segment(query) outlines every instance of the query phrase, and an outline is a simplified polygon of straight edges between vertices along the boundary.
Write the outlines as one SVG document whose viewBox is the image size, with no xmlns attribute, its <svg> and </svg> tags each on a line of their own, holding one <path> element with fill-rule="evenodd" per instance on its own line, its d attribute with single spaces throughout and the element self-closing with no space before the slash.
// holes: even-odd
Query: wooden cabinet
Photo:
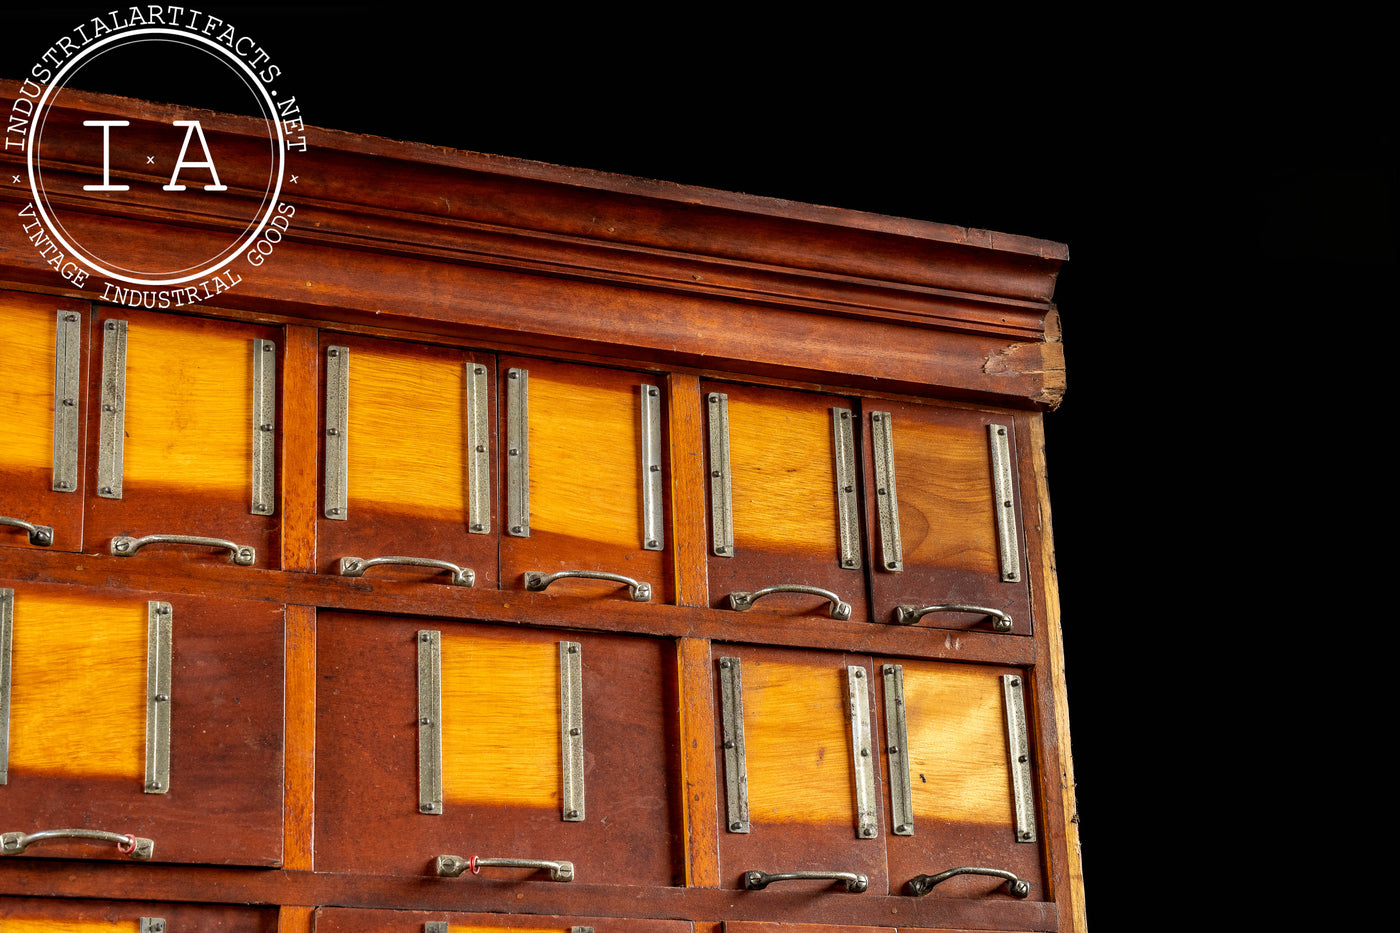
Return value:
<svg viewBox="0 0 1400 933">
<path fill-rule="evenodd" d="M 659 639 L 539 629 L 510 629 L 468 622 L 398 618 L 369 614 L 324 613 L 318 620 L 316 868 L 320 870 L 460 878 L 473 857 L 490 867 L 486 876 L 518 881 L 558 880 L 592 884 L 670 885 L 679 872 L 672 841 L 679 827 L 677 794 L 669 765 L 676 758 L 674 731 L 667 728 L 673 650 Z M 539 867 L 491 864 L 503 859 L 539 862 Z M 367 832 L 385 844 L 365 846 Z"/>
<path fill-rule="evenodd" d="M 218 302 L 156 307 L 55 282 L 0 230 L 0 323 L 16 350 L 0 384 L 10 443 L 0 445 L 0 834 L 1 926 L 162 933 L 142 917 L 190 930 L 302 933 L 621 930 L 684 933 L 945 929 L 1083 931 L 1041 415 L 1060 392 L 1053 284 L 1065 250 L 1054 243 L 599 176 L 351 136 L 328 136 L 303 171 L 294 233 Z M 111 229 L 182 224 L 182 218 L 114 196 L 104 206 Z M 121 110 L 123 102 L 95 97 L 65 119 Z"/>
<path fill-rule="evenodd" d="M 282 862 L 284 614 L 280 605 L 182 593 L 143 593 L 122 589 L 23 582 L 6 583 L 0 591 L 0 729 L 8 738 L 0 747 L 0 798 L 4 803 L 4 854 L 21 858 L 136 859 L 140 861 L 275 866 Z"/>
</svg>

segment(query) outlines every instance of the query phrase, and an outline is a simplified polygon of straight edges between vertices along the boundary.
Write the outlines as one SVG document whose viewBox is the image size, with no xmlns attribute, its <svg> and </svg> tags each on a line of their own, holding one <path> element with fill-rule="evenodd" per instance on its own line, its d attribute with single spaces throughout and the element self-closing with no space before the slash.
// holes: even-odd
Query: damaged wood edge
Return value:
<svg viewBox="0 0 1400 933">
<path fill-rule="evenodd" d="M 1039 382 L 1039 389 L 1028 396 L 1030 401 L 1050 411 L 1056 410 L 1063 400 L 1067 386 L 1064 353 L 1057 306 L 1052 305 L 1045 318 L 1045 338 L 1043 342 L 1013 343 L 993 352 L 984 359 L 982 373 L 996 377 L 1033 378 Z"/>
</svg>

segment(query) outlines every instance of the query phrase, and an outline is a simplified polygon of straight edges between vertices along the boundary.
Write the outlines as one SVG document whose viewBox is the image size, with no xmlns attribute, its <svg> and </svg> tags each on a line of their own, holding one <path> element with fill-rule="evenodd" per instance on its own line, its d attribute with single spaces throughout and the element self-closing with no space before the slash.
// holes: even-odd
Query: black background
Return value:
<svg viewBox="0 0 1400 933">
<path fill-rule="evenodd" d="M 1089 919 L 1098 930 L 1140 925 L 1156 899 L 1173 895 L 1173 860 L 1213 858 L 1240 836 L 1266 832 L 1256 787 L 1274 780 L 1260 769 L 1259 697 L 1242 684 L 1278 674 L 1271 661 L 1244 663 L 1235 649 L 1294 621 L 1272 608 L 1279 589 L 1332 593 L 1315 580 L 1290 579 L 1289 542 L 1350 498 L 1315 494 L 1317 449 L 1347 445 L 1342 418 L 1320 412 L 1319 392 L 1336 385 L 1365 399 L 1386 355 L 1370 339 L 1396 302 L 1388 287 L 1396 269 L 1394 111 L 1383 61 L 1314 23 L 1298 35 L 1243 29 L 995 8 L 982 17 L 944 6 L 896 15 L 880 8 L 698 8 L 609 13 L 596 8 L 431 10 L 417 5 L 257 6 L 200 6 L 260 41 L 284 71 L 278 83 L 296 93 L 307 124 L 624 174 L 1042 238 L 1069 244 L 1058 288 L 1068 369 L 1066 400 L 1046 421 Z M 104 7 L 50 7 L 7 12 L 0 75 L 19 78 L 55 38 Z M 149 98 L 169 99 L 169 75 L 154 74 Z M 184 84 L 179 103 L 218 108 Z"/>
</svg>

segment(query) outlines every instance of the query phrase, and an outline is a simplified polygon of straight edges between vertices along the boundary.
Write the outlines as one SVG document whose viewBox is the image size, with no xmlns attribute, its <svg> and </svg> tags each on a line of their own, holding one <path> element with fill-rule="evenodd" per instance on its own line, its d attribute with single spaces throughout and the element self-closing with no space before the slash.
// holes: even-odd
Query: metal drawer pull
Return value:
<svg viewBox="0 0 1400 933">
<path fill-rule="evenodd" d="M 27 532 L 30 544 L 46 547 L 53 543 L 53 531 L 52 527 L 32 524 L 19 519 L 0 516 L 0 526 L 7 526 L 19 528 Z"/>
<path fill-rule="evenodd" d="M 340 575 L 350 577 L 362 577 L 370 567 L 385 565 L 403 565 L 433 568 L 449 572 L 452 586 L 474 587 L 474 571 L 469 568 L 462 568 L 449 562 L 435 559 L 398 556 L 388 556 L 369 559 L 347 556 L 341 558 L 339 566 Z"/>
<path fill-rule="evenodd" d="M 137 538 L 126 536 L 113 537 L 111 544 L 111 553 L 115 556 L 131 556 L 146 545 L 163 543 L 220 548 L 230 551 L 232 563 L 242 566 L 252 565 L 257 557 L 254 547 L 237 544 L 223 539 L 200 536 L 156 534 Z"/>
<path fill-rule="evenodd" d="M 952 604 L 948 605 L 933 605 L 920 608 L 912 605 L 898 605 L 895 610 L 895 624 L 912 625 L 921 619 L 924 615 L 935 612 L 959 612 L 978 613 L 987 616 L 994 631 L 1004 633 L 1012 630 L 1013 621 L 1010 615 L 996 609 L 971 605 Z"/>
<path fill-rule="evenodd" d="M 441 877 L 457 877 L 468 871 L 472 874 L 478 874 L 482 868 L 528 868 L 538 870 L 548 870 L 551 881 L 570 882 L 574 880 L 574 866 L 571 861 L 559 860 L 555 861 L 547 860 L 500 858 L 480 858 L 476 856 L 465 858 L 446 854 L 436 857 L 436 874 Z"/>
<path fill-rule="evenodd" d="M 574 570 L 545 574 L 538 571 L 527 571 L 524 575 L 526 591 L 541 592 L 547 589 L 554 581 L 564 578 L 582 578 L 612 581 L 626 585 L 633 601 L 643 602 L 650 601 L 652 594 L 650 583 L 636 581 L 624 576 L 607 572 Z"/>
<path fill-rule="evenodd" d="M 50 839 L 61 838 L 86 839 L 114 843 L 119 852 L 135 860 L 148 860 L 152 858 L 154 847 L 152 839 L 132 835 L 85 829 L 57 829 L 28 834 L 21 832 L 0 833 L 0 855 L 14 855 L 22 853 L 32 844 Z"/>
<path fill-rule="evenodd" d="M 1005 891 L 1015 898 L 1026 898 L 1030 890 L 1030 882 L 1019 879 L 1012 873 L 1004 870 L 969 866 L 950 869 L 934 875 L 922 874 L 906 882 L 906 892 L 912 896 L 924 896 L 935 886 L 952 877 L 964 874 L 975 874 L 986 875 L 1005 879 Z"/>
<path fill-rule="evenodd" d="M 794 584 L 780 584 L 751 592 L 737 591 L 730 594 L 729 599 L 731 609 L 746 611 L 759 599 L 774 593 L 803 593 L 822 597 L 830 601 L 830 617 L 840 620 L 848 620 L 851 615 L 852 607 L 830 591 L 813 586 Z"/>
<path fill-rule="evenodd" d="M 793 880 L 821 880 L 840 881 L 844 883 L 847 891 L 853 893 L 864 893 L 868 887 L 868 878 L 865 874 L 848 872 L 798 871 L 782 873 L 768 873 L 756 870 L 745 871 L 744 878 L 745 890 L 761 890 L 775 882 Z"/>
</svg>

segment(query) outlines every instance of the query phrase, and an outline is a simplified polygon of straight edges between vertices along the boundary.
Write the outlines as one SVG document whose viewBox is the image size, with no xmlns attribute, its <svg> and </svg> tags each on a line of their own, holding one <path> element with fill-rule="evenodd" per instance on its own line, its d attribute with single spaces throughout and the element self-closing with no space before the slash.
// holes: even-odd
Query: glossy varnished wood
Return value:
<svg viewBox="0 0 1400 933">
<path fill-rule="evenodd" d="M 0 787 L 0 812 L 7 831 L 35 832 L 80 826 L 152 838 L 157 862 L 275 866 L 282 864 L 284 611 L 281 604 L 177 593 L 139 593 L 103 587 L 59 587 L 22 581 L 6 581 L 15 591 L 16 617 L 15 742 L 8 784 Z M 145 794 L 144 766 L 147 683 L 145 625 L 148 598 L 169 602 L 173 614 L 170 709 L 170 784 L 165 794 Z M 121 860 L 114 847 L 60 839 L 37 844 L 6 863 L 51 858 Z M 47 652 L 50 630 L 62 648 Z"/>
<path fill-rule="evenodd" d="M 450 348 L 324 332 L 320 335 L 322 367 L 331 347 L 345 347 L 349 354 L 347 515 L 328 518 L 324 493 L 317 509 L 317 567 L 321 573 L 338 574 L 341 557 L 354 556 L 365 560 L 390 556 L 432 559 L 473 570 L 477 587 L 494 588 L 497 584 L 498 499 L 495 473 L 483 478 L 492 487 L 491 508 L 482 534 L 470 528 L 468 489 L 475 462 L 467 443 L 469 414 L 467 400 L 468 367 L 484 367 L 489 386 L 496 368 L 492 356 Z M 380 565 L 365 572 L 374 578 L 446 585 L 442 571 L 401 565 Z M 489 452 L 495 449 L 494 435 L 485 439 Z M 315 407 L 323 408 L 324 386 Z M 323 411 L 320 436 L 327 436 Z M 493 391 L 485 402 L 494 410 Z"/>
<path fill-rule="evenodd" d="M 78 488 L 70 491 L 54 490 L 53 460 L 57 315 L 60 310 L 80 317 L 80 385 L 87 361 L 89 311 L 87 302 L 14 292 L 0 292 L 0 315 L 8 345 L 4 380 L 0 380 L 0 411 L 6 412 L 6 443 L 0 446 L 0 515 L 53 529 L 51 548 L 74 551 L 82 547 L 83 460 L 84 450 L 80 441 L 76 451 Z M 23 528 L 0 525 L 0 547 L 35 548 Z M 86 399 L 80 396 L 71 400 L 81 425 L 87 410 Z"/>
<path fill-rule="evenodd" d="M 574 365 L 530 358 L 502 357 L 500 437 L 506 437 L 509 415 L 504 410 L 510 369 L 528 371 L 529 535 L 520 537 L 504 529 L 501 539 L 501 586 L 522 590 L 524 574 L 534 570 L 545 574 L 576 570 L 609 573 L 652 585 L 652 603 L 674 602 L 668 553 L 645 548 L 642 502 L 643 469 L 641 453 L 640 404 L 643 385 L 665 390 L 665 380 L 649 374 Z M 628 600 L 628 589 L 616 582 L 567 577 L 533 598 Z M 500 458 L 502 472 L 509 470 L 510 451 Z"/>
<path fill-rule="evenodd" d="M 439 855 L 574 860 L 579 882 L 669 885 L 680 875 L 678 793 L 669 779 L 677 739 L 670 715 L 674 660 L 672 645 L 656 639 L 576 634 L 582 653 L 586 808 L 583 822 L 564 821 L 559 751 L 558 632 L 412 619 L 322 613 L 317 623 L 316 867 L 324 871 L 371 870 L 399 875 L 406 882 L 432 876 L 432 861 Z M 419 813 L 417 633 L 425 629 L 440 631 L 443 644 L 443 740 L 444 810 L 439 816 Z M 491 872 L 493 879 L 529 880 L 528 869 Z M 448 879 L 470 886 L 471 879 Z"/>
<path fill-rule="evenodd" d="M 77 802 L 157 829 L 157 863 L 140 865 L 78 845 L 55 845 L 0 862 L 0 905 L 100 901 L 262 905 L 253 933 L 380 933 L 390 921 L 452 920 L 455 929 L 696 931 L 1057 930 L 1085 929 L 1039 409 L 1057 404 L 1064 385 L 1053 289 L 1065 247 L 1026 238 L 755 198 L 381 140 L 324 136 L 305 155 L 294 234 L 220 303 L 163 314 L 105 307 L 97 315 L 170 325 L 155 355 L 135 340 L 132 494 L 115 504 L 92 493 L 96 409 L 84 398 L 83 491 L 60 502 L 78 515 L 53 551 L 3 539 L 4 575 L 19 593 L 92 589 L 171 599 L 187 621 L 196 602 L 214 607 L 197 651 L 186 636 L 179 697 L 210 697 L 204 737 L 178 736 L 180 768 L 192 753 L 219 766 L 155 805 L 175 813 L 106 806 L 132 776 L 43 777 L 21 747 L 0 800 L 7 832 L 47 806 L 78 822 Z M 996 538 L 969 503 L 984 496 L 975 453 L 945 424 L 909 447 L 911 516 L 939 519 L 952 536 L 911 535 L 908 593 L 879 579 L 866 428 L 858 433 L 866 568 L 852 574 L 836 566 L 828 400 L 851 407 L 865 426 L 869 410 L 932 410 L 1008 422 L 1016 458 L 1024 579 L 1006 603 L 990 565 Z M 462 526 L 460 503 L 392 468 L 356 494 L 366 536 L 338 538 L 321 513 L 324 345 L 413 348 L 380 394 L 405 406 L 379 417 L 379 443 L 358 452 L 456 471 L 461 446 L 437 359 L 485 360 L 493 369 L 493 533 L 462 545 L 432 527 Z M 852 662 L 875 676 L 885 660 L 944 681 L 913 733 L 924 775 L 955 791 L 918 801 L 915 837 L 891 835 L 885 761 L 880 760 L 880 838 L 857 840 L 832 761 L 850 758 L 840 697 L 821 685 Z M 924 899 L 899 895 L 907 870 L 939 871 L 935 857 L 992 861 L 1007 847 L 993 722 L 975 678 L 1017 670 L 1026 678 L 1041 840 L 1011 848 L 1015 869 L 1036 884 L 1027 902 L 997 894 L 992 880 L 956 879 Z M 280 346 L 278 514 L 259 523 L 223 463 L 243 458 L 223 442 L 220 390 L 245 395 L 233 371 L 216 376 L 199 355 L 243 334 L 268 334 Z M 558 688 L 542 651 L 565 636 L 585 643 L 589 820 L 562 824 L 556 791 L 531 781 L 558 766 L 555 749 L 531 731 Z M 418 814 L 412 632 L 444 630 L 449 705 L 481 717 L 449 740 L 448 816 Z M 726 831 L 714 659 L 728 652 L 753 660 L 777 682 L 755 675 L 757 821 L 742 839 Z M 737 480 L 740 496 L 775 499 L 739 521 L 748 563 L 708 554 L 704 390 L 732 387 L 741 447 L 764 450 Z M 527 540 L 502 535 L 501 375 L 510 364 L 530 368 L 539 403 L 531 406 L 538 530 Z M 199 250 L 241 228 L 237 203 L 210 205 L 193 225 L 136 192 L 85 218 L 83 230 L 157 259 L 151 244 L 180 225 L 182 250 Z M 665 423 L 666 548 L 647 552 L 635 537 L 635 384 L 659 386 Z M 26 295 L 5 307 L 47 308 L 92 297 L 57 281 L 13 225 L 0 225 L 0 286 Z M 510 873 L 439 880 L 427 867 L 437 853 L 576 857 L 580 879 L 568 885 Z M 113 533 L 206 532 L 259 545 L 258 567 L 236 569 L 216 553 L 153 550 L 131 560 L 105 553 Z M 364 541 L 389 541 L 379 553 L 429 551 L 478 571 L 477 589 L 449 588 L 431 572 L 386 568 L 346 579 L 334 567 Z M 889 604 L 958 600 L 1011 608 L 1017 632 L 998 636 L 974 621 L 888 625 Z M 133 119 L 132 140 L 170 122 L 169 107 L 69 93 L 54 126 L 108 114 Z M 815 597 L 775 596 L 743 614 L 725 608 L 728 592 L 782 582 L 821 584 L 857 607 L 852 622 L 833 620 Z M 866 895 L 812 882 L 742 892 L 742 870 L 869 869 Z M 520 591 L 524 570 L 600 569 L 653 583 L 653 602 L 636 604 L 615 584 L 563 580 L 545 594 Z M 126 748 L 86 755 L 108 769 L 135 749 L 134 711 L 114 702 L 78 729 Z M 0 471 L 0 509 L 47 512 L 45 466 Z M 804 399 L 789 431 L 745 425 L 745 394 Z M 249 162 L 261 121 L 211 116 L 205 126 L 233 135 L 229 158 Z M 109 657 L 124 650 L 116 615 L 85 622 Z M 60 663 L 96 683 L 81 639 L 68 638 Z M 19 671 L 34 670 L 33 620 L 20 615 Z M 89 397 L 97 384 L 98 342 L 83 345 Z M 18 409 L 44 404 L 45 364 Z M 881 686 L 872 683 L 872 730 L 883 733 Z M 0 202 L 22 207 L 24 186 L 0 189 Z M 200 814 L 183 811 L 190 784 L 200 784 Z M 28 747 L 37 729 L 20 721 L 17 741 Z M 172 439 L 167 452 L 144 446 L 152 434 Z M 79 759 L 59 751 L 48 758 L 73 771 Z M 53 180 L 70 185 L 80 173 L 66 165 Z M 0 107 L 20 88 L 3 81 Z M 459 651 L 487 645 L 464 666 Z M 177 392 L 156 371 L 177 373 Z"/>
<path fill-rule="evenodd" d="M 103 307 L 94 323 L 93 350 L 100 358 L 106 321 L 126 321 L 126 393 L 123 413 L 122 496 L 117 500 L 96 495 L 100 420 L 95 411 L 88 419 L 88 465 L 85 550 L 106 553 L 115 536 L 180 535 L 214 538 L 255 548 L 257 567 L 276 567 L 280 565 L 279 520 L 272 514 L 252 513 L 252 382 L 254 339 L 283 343 L 278 329 L 201 318 Z M 232 555 L 222 548 L 151 543 L 128 559 L 180 563 L 227 563 Z M 89 366 L 88 404 L 101 403 L 101 358 Z"/>
<path fill-rule="evenodd" d="M 832 410 L 853 408 L 848 398 L 767 387 L 705 381 L 702 392 L 727 395 L 734 544 L 732 557 L 716 553 L 711 540 L 708 567 L 711 607 L 729 609 L 731 592 L 752 592 L 779 585 L 801 585 L 830 591 L 851 606 L 850 618 L 859 624 L 869 619 L 863 558 L 859 566 L 843 567 L 838 509 Z M 758 599 L 744 615 L 781 615 L 794 621 L 830 615 L 831 603 L 819 596 L 799 593 L 779 593 Z M 708 425 L 713 426 L 715 405 L 707 404 Z M 735 625 L 745 625 L 744 616 L 736 616 Z M 711 474 L 720 467 L 709 462 Z"/>
</svg>

